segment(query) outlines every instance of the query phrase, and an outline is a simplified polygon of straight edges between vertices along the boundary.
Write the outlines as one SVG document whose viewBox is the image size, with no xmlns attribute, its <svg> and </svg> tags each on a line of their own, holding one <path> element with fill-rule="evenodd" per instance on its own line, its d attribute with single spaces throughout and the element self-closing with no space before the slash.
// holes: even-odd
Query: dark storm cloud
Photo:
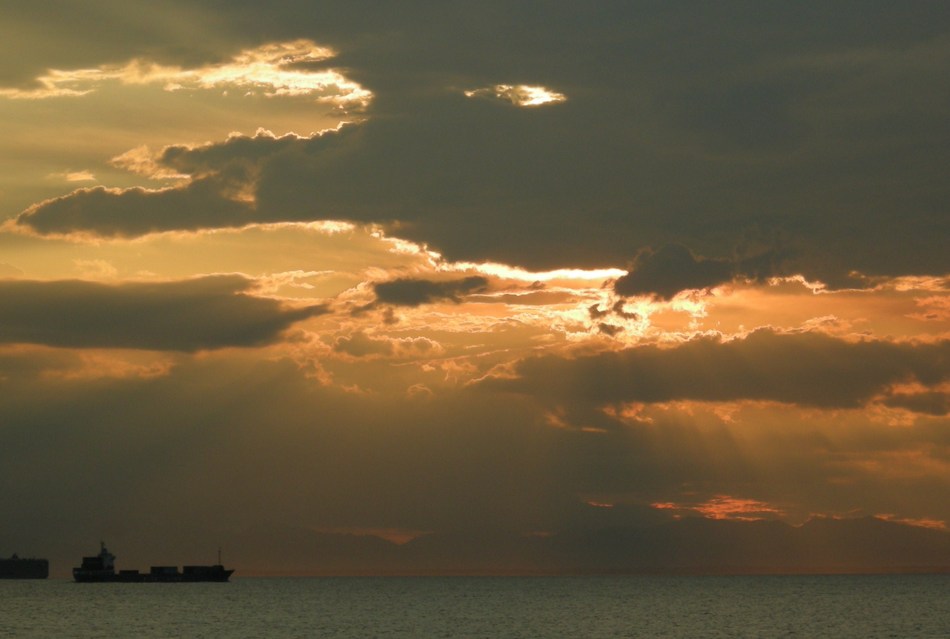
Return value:
<svg viewBox="0 0 950 639">
<path fill-rule="evenodd" d="M 257 220 L 328 218 L 375 222 L 400 221 L 399 235 L 430 244 L 449 259 L 492 260 L 534 268 L 622 265 L 644 248 L 680 243 L 706 259 L 700 281 L 710 281 L 709 269 L 737 254 L 758 254 L 780 244 L 789 251 L 784 270 L 843 286 L 854 269 L 871 275 L 942 274 L 950 268 L 943 240 L 950 231 L 950 187 L 944 177 L 950 164 L 950 97 L 945 80 L 950 63 L 950 6 L 943 3 L 837 3 L 825 6 L 736 2 L 690 5 L 623 2 L 515 4 L 489 1 L 466 5 L 406 1 L 393 8 L 360 2 L 283 2 L 261 15 L 257 2 L 208 2 L 180 5 L 220 12 L 221 52 L 279 39 L 306 37 L 341 50 L 333 62 L 376 95 L 365 122 L 339 138 L 334 149 L 292 140 L 272 154 L 242 156 L 254 167 L 241 178 L 257 199 L 255 211 L 230 211 Z M 565 103 L 529 109 L 464 97 L 464 91 L 501 83 L 536 84 L 564 93 Z M 220 189 L 198 206 L 197 193 L 166 201 L 169 222 L 109 222 L 131 226 L 130 234 L 194 223 L 177 211 L 199 218 L 236 204 L 213 202 Z M 201 162 L 224 175 L 232 160 L 207 148 Z M 111 228 L 83 215 L 74 227 Z M 202 224 L 233 224 L 233 217 L 210 215 Z M 42 230 L 41 217 L 20 220 Z M 237 143 L 223 143 L 229 157 Z"/>
<path fill-rule="evenodd" d="M 648 248 L 641 250 L 637 255 L 629 272 L 615 282 L 614 289 L 620 295 L 628 296 L 653 294 L 669 299 L 682 290 L 709 288 L 729 282 L 738 277 L 759 281 L 766 277 L 777 274 L 771 264 L 771 253 L 766 253 L 752 258 L 731 260 L 723 259 L 708 259 L 694 256 L 688 248 L 677 244 L 671 244 L 654 251 Z"/>
<path fill-rule="evenodd" d="M 487 288 L 488 282 L 487 278 L 479 276 L 471 276 L 462 279 L 445 281 L 436 281 L 406 278 L 377 283 L 373 285 L 377 303 L 404 306 L 416 306 L 441 301 L 459 302 L 463 295 L 483 291 Z"/>
<path fill-rule="evenodd" d="M 328 210 L 376 220 L 401 219 L 412 223 L 399 232 L 435 246 L 449 258 L 490 259 L 534 267 L 623 264 L 638 248 L 680 242 L 711 259 L 731 259 L 740 245 L 770 249 L 778 239 L 792 251 L 788 269 L 838 285 L 854 269 L 877 274 L 942 273 L 949 267 L 939 237 L 947 232 L 946 187 L 938 177 L 950 163 L 945 73 L 950 63 L 948 7 L 844 4 L 819 8 L 771 4 L 750 12 L 742 2 L 703 6 L 545 3 L 542 11 L 479 2 L 435 23 L 413 20 L 424 5 L 407 5 L 404 16 L 373 16 L 361 25 L 368 33 L 387 23 L 389 37 L 373 43 L 385 51 L 385 63 L 366 39 L 345 48 L 340 58 L 378 97 L 362 133 L 360 151 L 329 167 L 304 161 L 263 171 L 259 192 L 263 208 L 290 209 L 299 190 Z M 456 92 L 438 91 L 440 79 L 445 87 L 472 88 L 498 81 L 536 82 L 564 92 L 568 102 L 531 111 L 464 99 Z M 358 31 L 361 24 L 330 8 L 330 16 Z M 352 179 L 369 185 L 356 194 Z"/>
<path fill-rule="evenodd" d="M 213 276 L 198 279 L 165 283 L 131 283 L 112 285 L 81 281 L 0 281 L 0 343 L 27 343 L 61 347 L 94 348 L 123 348 L 186 351 L 261 345 L 275 341 L 283 330 L 295 322 L 325 312 L 325 307 L 285 308 L 278 301 L 249 296 L 250 281 L 240 276 Z"/>
<path fill-rule="evenodd" d="M 781 334 L 761 329 L 740 340 L 725 342 L 712 338 L 697 339 L 674 348 L 647 346 L 573 359 L 548 356 L 525 360 L 516 367 L 517 378 L 486 380 L 486 385 L 558 400 L 597 404 L 621 402 L 664 402 L 674 400 L 724 401 L 739 400 L 767 400 L 829 408 L 858 408 L 899 382 L 916 381 L 929 387 L 950 378 L 950 341 L 919 345 L 870 341 L 848 342 L 817 333 Z M 908 401 L 902 406 L 913 409 Z"/>
</svg>

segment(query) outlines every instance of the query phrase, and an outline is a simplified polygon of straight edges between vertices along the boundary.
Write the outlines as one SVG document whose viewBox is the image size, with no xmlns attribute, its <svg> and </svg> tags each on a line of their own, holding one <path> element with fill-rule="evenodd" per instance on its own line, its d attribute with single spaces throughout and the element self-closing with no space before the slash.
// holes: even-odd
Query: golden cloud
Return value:
<svg viewBox="0 0 950 639">
<path fill-rule="evenodd" d="M 45 99 L 61 97 L 77 97 L 89 94 L 110 81 L 125 85 L 141 85 L 158 84 L 168 91 L 204 89 L 239 89 L 248 94 L 257 94 L 270 97 L 285 96 L 310 96 L 321 102 L 331 103 L 341 108 L 366 107 L 372 98 L 372 93 L 333 69 L 308 70 L 300 66 L 328 60 L 337 54 L 333 49 L 319 46 L 310 40 L 301 39 L 288 42 L 271 43 L 244 50 L 229 61 L 190 69 L 162 64 L 141 58 L 131 60 L 121 65 L 103 65 L 93 68 L 66 70 L 53 68 L 35 79 L 37 87 L 32 89 L 0 88 L 0 97 L 11 99 Z"/>
</svg>

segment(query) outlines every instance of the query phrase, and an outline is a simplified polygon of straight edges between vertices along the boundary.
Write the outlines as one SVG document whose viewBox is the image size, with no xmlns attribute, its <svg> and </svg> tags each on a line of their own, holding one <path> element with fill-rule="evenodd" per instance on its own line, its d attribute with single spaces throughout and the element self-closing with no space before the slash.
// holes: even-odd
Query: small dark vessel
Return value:
<svg viewBox="0 0 950 639">
<path fill-rule="evenodd" d="M 49 564 L 47 559 L 27 558 L 19 558 L 15 552 L 9 559 L 0 559 L 0 579 L 47 579 L 49 572 Z"/>
<path fill-rule="evenodd" d="M 219 552 L 219 563 L 212 565 L 185 565 L 180 572 L 176 566 L 152 566 L 147 574 L 136 570 L 115 570 L 115 556 L 107 550 L 104 543 L 101 543 L 100 553 L 95 556 L 83 557 L 82 565 L 72 569 L 75 582 L 110 583 L 136 583 L 149 582 L 172 583 L 205 582 L 227 582 L 234 570 L 225 568 L 221 565 Z"/>
</svg>

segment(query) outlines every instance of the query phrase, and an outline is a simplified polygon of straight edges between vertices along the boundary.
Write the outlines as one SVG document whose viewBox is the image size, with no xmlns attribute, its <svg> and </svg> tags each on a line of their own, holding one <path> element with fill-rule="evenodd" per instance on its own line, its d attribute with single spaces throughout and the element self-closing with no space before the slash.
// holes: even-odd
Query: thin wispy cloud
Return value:
<svg viewBox="0 0 950 639">
<path fill-rule="evenodd" d="M 343 108 L 366 107 L 373 94 L 334 69 L 306 69 L 306 65 L 323 62 L 337 55 L 332 49 L 319 46 L 308 40 L 273 43 L 242 51 L 227 62 L 194 68 L 165 65 L 141 58 L 123 63 L 84 69 L 52 69 L 35 79 L 36 88 L 0 88 L 0 98 L 33 100 L 84 96 L 111 82 L 127 85 L 157 85 L 168 91 L 203 90 L 236 90 L 248 95 L 261 95 L 269 97 L 307 97 Z"/>
</svg>

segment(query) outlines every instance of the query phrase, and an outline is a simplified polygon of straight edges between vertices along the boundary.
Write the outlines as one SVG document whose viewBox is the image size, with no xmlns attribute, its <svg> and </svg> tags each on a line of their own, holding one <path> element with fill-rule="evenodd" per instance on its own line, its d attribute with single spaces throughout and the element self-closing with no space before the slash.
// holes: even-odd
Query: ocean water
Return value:
<svg viewBox="0 0 950 639">
<path fill-rule="evenodd" d="M 909 575 L 905 576 L 604 577 L 233 578 L 228 584 L 76 584 L 66 580 L 0 581 L 0 637 L 58 637 L 331 638 L 505 638 L 572 637 L 591 639 L 610 637 L 719 637 L 950 638 L 950 575 Z"/>
</svg>

